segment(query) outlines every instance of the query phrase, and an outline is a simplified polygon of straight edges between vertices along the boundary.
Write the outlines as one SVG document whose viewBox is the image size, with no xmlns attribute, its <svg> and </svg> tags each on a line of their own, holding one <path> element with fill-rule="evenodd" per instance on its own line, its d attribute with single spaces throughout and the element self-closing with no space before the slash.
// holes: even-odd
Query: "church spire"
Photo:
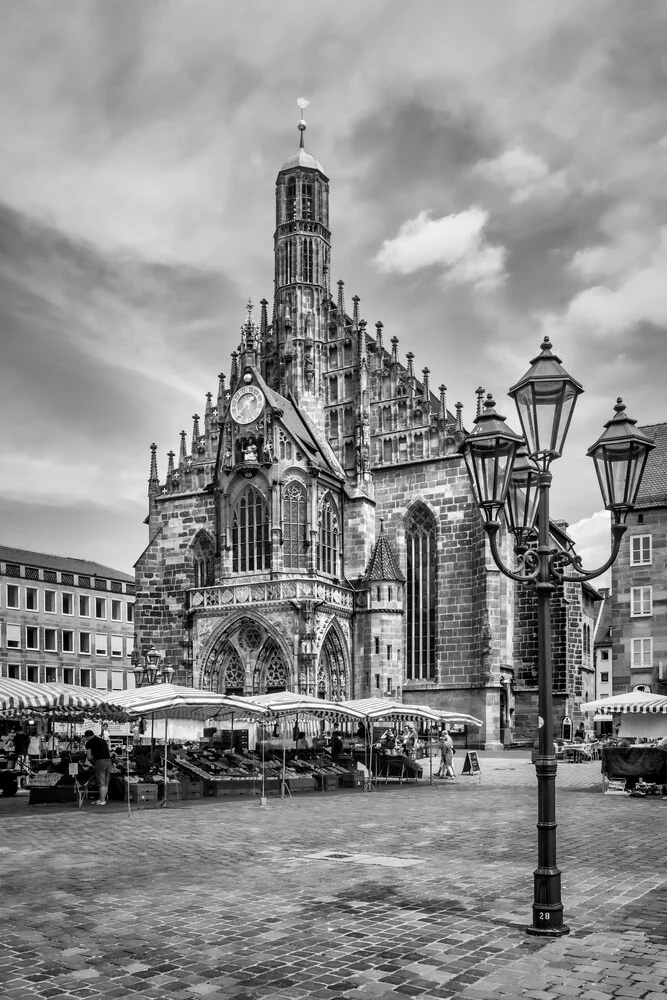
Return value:
<svg viewBox="0 0 667 1000">
<path fill-rule="evenodd" d="M 151 456 L 150 461 L 150 467 L 148 485 L 148 497 L 156 495 L 159 491 L 159 481 L 157 467 L 157 459 L 156 455 L 157 451 L 157 445 L 153 442 L 150 447 Z"/>
</svg>

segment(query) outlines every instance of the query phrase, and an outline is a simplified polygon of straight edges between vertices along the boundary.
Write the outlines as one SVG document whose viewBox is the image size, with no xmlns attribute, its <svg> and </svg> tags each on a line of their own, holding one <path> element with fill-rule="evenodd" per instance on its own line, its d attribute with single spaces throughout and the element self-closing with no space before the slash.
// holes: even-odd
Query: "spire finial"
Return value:
<svg viewBox="0 0 667 1000">
<path fill-rule="evenodd" d="M 476 408 L 476 416 L 480 415 L 482 411 L 482 401 L 486 390 L 482 387 L 478 387 L 476 390 L 477 401 Z"/>
<path fill-rule="evenodd" d="M 305 148 L 304 139 L 304 133 L 307 126 L 306 122 L 302 117 L 299 121 L 297 126 L 300 132 L 300 148 Z M 297 100 L 297 105 L 302 112 L 310 105 L 310 101 L 300 96 Z"/>
</svg>

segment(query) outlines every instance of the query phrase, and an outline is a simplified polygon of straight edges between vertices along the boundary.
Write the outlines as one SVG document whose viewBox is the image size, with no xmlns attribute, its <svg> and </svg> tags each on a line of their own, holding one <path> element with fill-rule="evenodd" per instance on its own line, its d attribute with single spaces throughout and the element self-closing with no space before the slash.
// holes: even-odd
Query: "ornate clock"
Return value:
<svg viewBox="0 0 667 1000">
<path fill-rule="evenodd" d="M 264 395 L 259 388 L 253 385 L 244 385 L 236 391 L 232 399 L 230 409 L 231 416 L 237 423 L 245 425 L 254 421 L 261 413 L 265 403 Z"/>
</svg>

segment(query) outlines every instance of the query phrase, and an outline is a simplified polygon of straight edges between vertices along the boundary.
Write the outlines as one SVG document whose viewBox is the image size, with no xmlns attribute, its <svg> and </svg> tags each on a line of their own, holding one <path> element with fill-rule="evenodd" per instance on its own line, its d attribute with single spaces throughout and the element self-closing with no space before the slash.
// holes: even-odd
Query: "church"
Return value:
<svg viewBox="0 0 667 1000">
<path fill-rule="evenodd" d="M 479 744 L 491 748 L 508 744 L 517 732 L 531 736 L 537 725 L 536 639 L 533 600 L 494 567 L 459 447 L 465 435 L 462 404 L 449 408 L 445 384 L 432 388 L 428 366 L 418 371 L 411 350 L 401 360 L 397 335 L 385 343 L 382 321 L 369 330 L 356 295 L 347 303 L 343 280 L 332 285 L 329 180 L 322 165 L 305 149 L 305 121 L 299 121 L 300 145 L 279 169 L 275 186 L 274 301 L 260 300 L 258 314 L 250 301 L 228 375 L 218 375 L 217 395 L 207 392 L 203 419 L 195 414 L 190 442 L 182 430 L 178 453 L 168 452 L 165 478 L 159 477 L 156 445 L 152 445 L 148 492 L 148 545 L 136 563 L 136 649 L 157 648 L 179 682 L 229 693 L 251 695 L 286 689 L 338 700 L 373 696 L 469 713 L 483 720 Z M 597 594 L 589 586 L 567 584 L 554 601 L 554 721 L 579 716 L 578 705 L 592 693 L 594 662 L 585 642 L 594 622 Z"/>
</svg>

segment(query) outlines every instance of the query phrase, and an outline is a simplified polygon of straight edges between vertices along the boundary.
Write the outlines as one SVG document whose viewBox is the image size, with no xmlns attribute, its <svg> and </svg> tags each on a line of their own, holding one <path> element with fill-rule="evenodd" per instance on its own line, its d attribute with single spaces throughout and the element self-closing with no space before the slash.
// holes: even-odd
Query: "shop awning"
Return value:
<svg viewBox="0 0 667 1000">
<path fill-rule="evenodd" d="M 55 694 L 42 690 L 42 685 L 5 678 L 0 678 L 0 714 L 4 715 L 50 708 L 56 704 Z"/>
<path fill-rule="evenodd" d="M 423 720 L 433 722 L 440 722 L 440 713 L 425 706 L 404 704 L 399 702 L 386 700 L 381 698 L 369 698 L 345 701 L 342 705 L 349 707 L 360 713 L 362 717 L 370 721 L 385 720 L 401 720 L 410 721 Z"/>
<path fill-rule="evenodd" d="M 595 713 L 605 717 L 621 713 L 638 713 L 667 714 L 667 696 L 661 696 L 638 691 L 634 691 L 582 704 L 582 711 L 587 714 Z"/>
<path fill-rule="evenodd" d="M 27 712 L 32 712 L 65 718 L 85 715 L 92 718 L 126 719 L 127 714 L 117 697 L 113 694 L 79 686 L 56 683 L 37 683 L 16 681 L 12 679 L 2 678 L 0 682 L 0 715 L 13 716 Z"/>
<path fill-rule="evenodd" d="M 364 719 L 363 713 L 346 703 L 335 702 L 296 692 L 278 691 L 269 694 L 239 698 L 236 700 L 250 706 L 259 706 L 272 716 L 307 714 L 326 719 L 343 718 Z"/>
<path fill-rule="evenodd" d="M 266 711 L 261 705 L 252 705 L 245 699 L 181 685 L 164 683 L 119 693 L 117 700 L 132 717 L 149 715 L 167 719 L 195 719 L 206 720 L 243 711 L 254 716 L 266 715 Z"/>
<path fill-rule="evenodd" d="M 475 717 L 466 713 L 451 712 L 442 710 L 435 710 L 443 723 L 460 725 L 460 724 L 473 726 L 478 728 L 482 726 L 483 722 Z"/>
</svg>

